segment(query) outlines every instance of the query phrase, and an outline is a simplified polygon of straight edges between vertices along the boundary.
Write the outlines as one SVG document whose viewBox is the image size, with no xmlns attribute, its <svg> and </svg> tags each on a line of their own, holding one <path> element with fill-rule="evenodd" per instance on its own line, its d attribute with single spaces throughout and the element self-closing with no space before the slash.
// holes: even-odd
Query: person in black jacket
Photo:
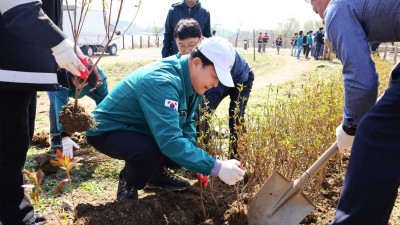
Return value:
<svg viewBox="0 0 400 225">
<path fill-rule="evenodd" d="M 316 52 L 315 50 L 314 56 L 315 60 L 319 60 L 319 58 L 323 50 L 324 46 L 324 31 L 323 27 L 320 27 L 318 32 L 317 33 L 315 38 L 316 44 Z"/>
<path fill-rule="evenodd" d="M 57 67 L 66 68 L 75 75 L 79 76 L 81 71 L 85 71 L 85 67 L 80 61 L 78 57 L 84 57 L 79 49 L 74 50 L 74 45 L 56 25 L 60 23 L 62 6 L 62 0 L 43 0 L 48 11 L 55 23 L 49 17 L 42 9 L 42 0 L 25 0 L 21 1 L 11 0 L 2 0 L 0 6 L 0 103 L 1 107 L 0 116 L 0 225 L 32 225 L 37 223 L 33 208 L 28 197 L 24 195 L 22 170 L 33 134 L 36 108 L 36 91 L 53 91 L 58 89 Z"/>
<path fill-rule="evenodd" d="M 207 37 L 211 37 L 210 14 L 209 11 L 202 7 L 199 0 L 183 0 L 183 2 L 173 4 L 169 10 L 168 13 L 165 24 L 164 40 L 163 41 L 162 56 L 163 58 L 174 55 L 178 52 L 178 48 L 175 42 L 174 35 L 174 30 L 177 23 L 182 19 L 188 18 L 192 18 L 196 20 L 200 24 L 203 36 L 209 38 Z"/>
</svg>

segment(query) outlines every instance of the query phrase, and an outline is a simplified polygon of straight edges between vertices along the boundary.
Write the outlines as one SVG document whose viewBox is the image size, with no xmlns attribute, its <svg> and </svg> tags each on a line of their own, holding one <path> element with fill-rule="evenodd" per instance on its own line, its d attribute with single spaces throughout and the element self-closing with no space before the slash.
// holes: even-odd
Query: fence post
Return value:
<svg viewBox="0 0 400 225">
<path fill-rule="evenodd" d="M 150 48 L 150 36 L 148 36 L 148 48 Z"/>
<path fill-rule="evenodd" d="M 396 64 L 397 60 L 398 48 L 399 47 L 395 46 L 394 60 L 394 64 Z"/>
<path fill-rule="evenodd" d="M 126 35 L 122 35 L 122 49 L 125 49 L 125 45 L 124 36 Z"/>
<path fill-rule="evenodd" d="M 140 48 L 142 48 L 142 36 L 140 36 Z"/>
<path fill-rule="evenodd" d="M 132 34 L 131 39 L 131 49 L 134 49 L 134 39 Z"/>
<path fill-rule="evenodd" d="M 385 47 L 384 56 L 383 55 L 383 60 L 386 60 L 387 52 L 388 47 L 386 43 Z"/>
</svg>

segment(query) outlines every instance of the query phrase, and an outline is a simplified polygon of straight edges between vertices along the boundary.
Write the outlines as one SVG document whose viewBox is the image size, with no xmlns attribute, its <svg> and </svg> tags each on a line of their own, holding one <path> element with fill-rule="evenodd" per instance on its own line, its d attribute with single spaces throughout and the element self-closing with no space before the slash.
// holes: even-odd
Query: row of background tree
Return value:
<svg viewBox="0 0 400 225">
<path fill-rule="evenodd" d="M 320 27 L 324 27 L 321 20 L 305 22 L 303 26 L 301 26 L 300 21 L 295 18 L 289 18 L 277 24 L 277 28 L 273 30 L 265 28 L 261 28 L 250 30 L 242 28 L 243 23 L 238 25 L 238 26 L 235 30 L 227 29 L 220 25 L 213 25 L 212 29 L 217 31 L 216 35 L 226 38 L 236 47 L 243 47 L 245 41 L 247 41 L 249 47 L 253 47 L 257 37 L 260 32 L 265 33 L 266 31 L 269 37 L 270 37 L 269 46 L 273 45 L 273 41 L 278 35 L 282 35 L 283 41 L 283 47 L 290 47 L 290 42 L 293 34 L 302 30 L 306 32 L 311 31 L 317 31 Z M 159 20 L 158 22 L 154 22 L 151 27 L 141 27 L 134 23 L 128 30 L 129 23 L 120 21 L 117 26 L 119 30 L 126 30 L 124 37 L 123 45 L 119 48 L 132 48 L 133 43 L 133 48 L 140 47 L 158 47 L 162 46 L 163 35 L 164 31 L 164 23 Z M 132 36 L 132 38 L 126 37 L 127 36 Z"/>
</svg>

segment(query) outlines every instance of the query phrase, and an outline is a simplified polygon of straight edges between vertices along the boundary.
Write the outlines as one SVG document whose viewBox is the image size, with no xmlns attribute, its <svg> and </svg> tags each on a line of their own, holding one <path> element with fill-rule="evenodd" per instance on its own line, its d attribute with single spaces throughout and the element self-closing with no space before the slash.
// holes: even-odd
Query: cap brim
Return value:
<svg viewBox="0 0 400 225">
<path fill-rule="evenodd" d="M 220 68 L 214 64 L 214 67 L 218 77 L 219 81 L 224 85 L 228 87 L 233 87 L 235 86 L 230 71 L 222 70 L 224 69 Z"/>
</svg>

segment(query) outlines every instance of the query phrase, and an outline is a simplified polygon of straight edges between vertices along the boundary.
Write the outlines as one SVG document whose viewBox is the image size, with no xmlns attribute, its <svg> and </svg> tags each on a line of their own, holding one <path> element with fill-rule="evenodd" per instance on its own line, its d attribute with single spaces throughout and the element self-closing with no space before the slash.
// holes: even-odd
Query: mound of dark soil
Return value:
<svg viewBox="0 0 400 225">
<path fill-rule="evenodd" d="M 63 107 L 62 111 L 60 112 L 59 121 L 63 128 L 63 130 L 69 133 L 80 132 L 82 132 L 95 127 L 95 122 L 85 110 L 86 109 L 78 104 L 76 108 L 75 106 L 75 102 L 71 101 L 67 105 Z"/>
<path fill-rule="evenodd" d="M 146 189 L 145 192 L 140 192 L 139 199 L 137 202 L 124 202 L 120 203 L 115 201 L 110 203 L 97 205 L 87 204 L 79 204 L 76 208 L 74 224 L 80 224 L 107 225 L 111 224 L 130 225 L 148 225 L 167 224 L 171 225 L 175 224 L 180 225 L 206 224 L 210 225 L 219 224 L 227 224 L 223 222 L 231 220 L 228 224 L 247 224 L 245 213 L 243 209 L 238 209 L 235 203 L 236 189 L 234 186 L 229 186 L 222 183 L 218 180 L 215 180 L 216 191 L 214 192 L 215 202 L 210 188 L 206 188 L 200 195 L 200 190 L 197 186 L 197 183 L 187 190 L 180 192 L 175 192 L 160 190 Z M 234 206 L 237 209 L 229 209 Z"/>
</svg>

